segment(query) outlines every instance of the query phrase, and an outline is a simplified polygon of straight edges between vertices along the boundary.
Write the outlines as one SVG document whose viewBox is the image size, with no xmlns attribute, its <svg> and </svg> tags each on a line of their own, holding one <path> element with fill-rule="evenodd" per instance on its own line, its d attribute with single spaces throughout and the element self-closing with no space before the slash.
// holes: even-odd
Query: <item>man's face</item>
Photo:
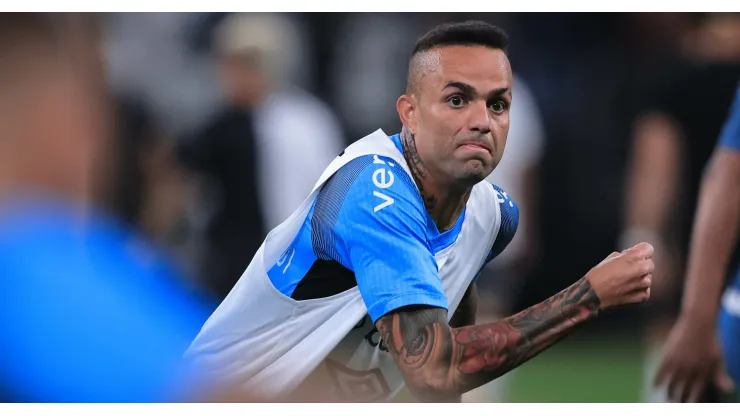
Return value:
<svg viewBox="0 0 740 416">
<path fill-rule="evenodd" d="M 242 106 L 253 108 L 259 106 L 267 91 L 267 82 L 261 68 L 258 55 L 250 56 L 223 56 L 220 62 L 220 71 L 222 86 L 226 94 L 233 103 Z"/>
<path fill-rule="evenodd" d="M 417 150 L 424 165 L 439 180 L 468 185 L 472 185 L 486 178 L 499 163 L 503 154 L 509 127 L 509 110 L 512 98 L 512 73 L 508 58 L 503 51 L 480 46 L 445 46 L 429 52 L 428 70 L 420 80 L 415 94 L 410 97 L 412 110 L 410 120 L 404 122 L 415 135 Z"/>
</svg>

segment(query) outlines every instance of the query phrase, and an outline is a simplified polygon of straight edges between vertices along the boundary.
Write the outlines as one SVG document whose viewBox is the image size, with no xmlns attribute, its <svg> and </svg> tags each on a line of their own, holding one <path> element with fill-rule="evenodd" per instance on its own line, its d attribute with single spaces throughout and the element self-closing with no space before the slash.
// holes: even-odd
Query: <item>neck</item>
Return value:
<svg viewBox="0 0 740 416">
<path fill-rule="evenodd" d="M 419 156 L 414 135 L 404 127 L 401 134 L 401 140 L 405 159 L 423 199 L 427 210 L 441 232 L 451 229 L 455 224 L 465 205 L 472 189 L 467 186 L 459 186 L 453 182 L 441 179 L 441 175 L 436 175 L 424 163 Z"/>
<path fill-rule="evenodd" d="M 71 179 L 50 169 L 44 169 L 50 164 L 36 158 L 23 157 L 27 154 L 22 151 L 13 152 L 3 148 L 0 154 L 0 198 L 11 198 L 38 195 L 48 199 L 70 201 L 81 205 L 90 202 L 90 196 L 85 184 Z"/>
</svg>

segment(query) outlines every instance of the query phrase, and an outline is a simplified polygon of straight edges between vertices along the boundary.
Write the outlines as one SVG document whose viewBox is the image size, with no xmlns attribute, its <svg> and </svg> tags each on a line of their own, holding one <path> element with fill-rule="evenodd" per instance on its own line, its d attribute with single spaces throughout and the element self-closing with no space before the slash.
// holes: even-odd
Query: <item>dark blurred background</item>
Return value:
<svg viewBox="0 0 740 416">
<path fill-rule="evenodd" d="M 401 129 L 394 102 L 405 89 L 407 61 L 415 40 L 437 23 L 475 19 L 502 26 L 510 36 L 510 56 L 515 77 L 510 133 L 503 161 L 490 177 L 518 202 L 522 215 L 518 234 L 505 253 L 491 264 L 481 282 L 480 322 L 499 318 L 542 300 L 575 281 L 613 251 L 646 239 L 656 246 L 658 268 L 651 304 L 614 313 L 500 380 L 467 395 L 470 401 L 588 401 L 627 402 L 661 400 L 648 386 L 656 355 L 678 306 L 688 238 L 698 183 L 740 79 L 740 16 L 736 14 L 633 13 L 423 13 L 297 13 L 293 14 L 167 13 L 119 13 L 101 15 L 109 86 L 116 100 L 117 130 L 107 175 L 102 178 L 100 202 L 166 252 L 179 268 L 183 283 L 215 304 L 228 293 L 271 228 L 283 221 L 304 199 L 327 164 L 347 145 L 381 127 L 389 135 Z"/>
</svg>

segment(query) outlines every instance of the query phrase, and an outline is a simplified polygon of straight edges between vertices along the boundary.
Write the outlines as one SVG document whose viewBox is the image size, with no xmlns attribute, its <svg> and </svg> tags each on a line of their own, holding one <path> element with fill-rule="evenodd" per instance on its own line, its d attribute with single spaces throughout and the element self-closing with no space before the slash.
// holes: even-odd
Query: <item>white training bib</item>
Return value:
<svg viewBox="0 0 740 416">
<path fill-rule="evenodd" d="M 203 368 L 212 376 L 265 398 L 278 400 L 286 398 L 302 387 L 319 388 L 338 400 L 361 401 L 380 401 L 392 398 L 404 385 L 404 381 L 393 359 L 383 346 L 367 313 L 367 308 L 357 287 L 326 298 L 297 301 L 279 292 L 271 282 L 266 272 L 275 264 L 289 261 L 287 250 L 299 232 L 321 187 L 344 165 L 360 156 L 375 155 L 392 158 L 411 176 L 405 159 L 386 134 L 378 130 L 350 146 L 328 166 L 305 201 L 287 220 L 271 231 L 234 288 L 208 320 L 186 353 L 187 357 Z M 466 207 L 466 213 L 459 236 L 451 245 L 435 255 L 440 278 L 448 303 L 450 318 L 473 279 L 483 265 L 501 226 L 501 213 L 495 190 L 485 181 L 474 186 Z"/>
</svg>

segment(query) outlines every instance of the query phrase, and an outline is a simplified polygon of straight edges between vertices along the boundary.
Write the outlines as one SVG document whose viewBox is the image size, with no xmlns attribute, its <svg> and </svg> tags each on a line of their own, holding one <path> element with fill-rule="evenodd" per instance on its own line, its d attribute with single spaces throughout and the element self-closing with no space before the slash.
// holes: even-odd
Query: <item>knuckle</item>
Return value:
<svg viewBox="0 0 740 416">
<path fill-rule="evenodd" d="M 644 287 L 648 288 L 651 286 L 652 278 L 652 274 L 649 274 L 643 278 L 642 282 L 644 286 Z"/>
</svg>

